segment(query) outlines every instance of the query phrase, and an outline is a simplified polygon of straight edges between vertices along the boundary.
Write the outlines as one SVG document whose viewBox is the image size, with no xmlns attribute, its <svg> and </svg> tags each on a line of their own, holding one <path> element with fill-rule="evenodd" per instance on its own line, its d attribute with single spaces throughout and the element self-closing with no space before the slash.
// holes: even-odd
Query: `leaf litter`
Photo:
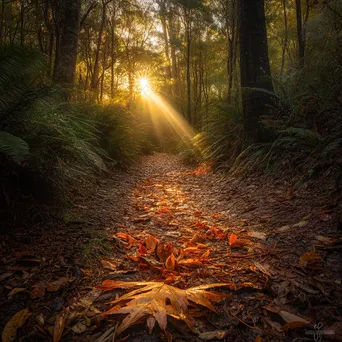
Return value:
<svg viewBox="0 0 342 342">
<path fill-rule="evenodd" d="M 112 237 L 110 254 L 98 258 L 98 267 L 85 267 L 81 257 L 77 256 L 70 262 L 73 249 L 64 247 L 66 239 L 82 240 L 84 235 L 68 225 L 68 237 L 62 232 L 60 245 L 55 251 L 33 248 L 18 254 L 4 256 L 5 263 L 4 276 L 0 276 L 0 283 L 5 286 L 5 297 L 14 289 L 11 303 L 28 298 L 32 303 L 32 311 L 36 313 L 26 319 L 31 322 L 20 329 L 21 334 L 32 327 L 38 339 L 50 335 L 56 342 L 73 333 L 74 339 L 82 338 L 92 340 L 97 336 L 103 341 L 112 340 L 119 336 L 127 341 L 147 340 L 145 328 L 131 329 L 131 323 L 144 323 L 153 334 L 162 333 L 166 338 L 185 339 L 188 333 L 177 322 L 188 322 L 200 339 L 213 341 L 228 338 L 233 341 L 262 340 L 267 341 L 284 334 L 301 337 L 303 332 L 296 334 L 297 330 L 308 328 L 320 320 L 330 327 L 340 319 L 338 290 L 341 279 L 337 272 L 339 239 L 332 229 L 334 216 L 329 212 L 329 219 L 322 220 L 321 213 L 312 211 L 312 204 L 303 200 L 309 197 L 315 199 L 315 194 L 305 196 L 290 210 L 291 201 L 277 201 L 272 194 L 281 192 L 285 185 L 277 188 L 265 179 L 226 179 L 216 176 L 208 167 L 192 170 L 178 163 L 177 158 L 159 154 L 146 158 L 130 175 L 127 183 L 127 173 L 117 176 L 110 187 L 107 182 L 94 197 L 94 206 L 85 198 L 86 206 L 78 206 L 78 217 L 93 217 L 96 226 L 101 223 Z M 209 292 L 210 286 L 218 283 L 231 284 L 226 288 L 219 288 L 217 300 L 229 296 L 229 301 L 207 301 L 208 306 L 196 303 L 183 294 L 190 289 L 203 285 L 208 286 L 204 291 Z M 170 289 L 183 296 L 186 305 L 184 320 L 172 317 L 183 317 L 170 303 Z M 41 241 L 47 244 L 58 240 L 60 229 L 43 233 Z M 92 287 L 102 283 L 101 288 L 108 283 L 108 289 L 101 294 Z M 159 289 L 160 298 L 154 303 L 150 294 Z M 136 311 L 135 300 L 141 310 L 136 316 L 132 315 Z M 113 283 L 124 284 L 121 288 L 113 288 Z M 73 268 L 80 270 L 81 278 L 74 273 Z M 146 283 L 153 284 L 151 290 L 146 290 Z M 145 322 L 134 319 L 142 314 Z M 51 308 L 49 313 L 43 310 L 44 306 Z M 311 309 L 313 302 L 320 310 Z M 137 283 L 145 283 L 136 290 Z M 273 302 L 273 311 L 267 310 Z M 10 322 L 11 317 L 7 316 L 5 322 Z M 110 196 L 116 199 L 109 203 Z M 27 289 L 16 293 L 16 289 Z M 133 290 L 123 294 L 123 290 Z"/>
</svg>

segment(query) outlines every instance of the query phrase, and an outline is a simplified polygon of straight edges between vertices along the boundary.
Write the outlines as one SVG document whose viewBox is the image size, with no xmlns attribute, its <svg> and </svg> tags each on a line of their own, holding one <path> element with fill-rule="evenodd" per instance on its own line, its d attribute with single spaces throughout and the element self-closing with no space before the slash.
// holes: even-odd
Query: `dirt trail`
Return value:
<svg viewBox="0 0 342 342">
<path fill-rule="evenodd" d="M 239 177 L 231 178 L 212 172 L 208 167 L 192 168 L 182 165 L 176 156 L 157 154 L 145 158 L 128 172 L 116 172 L 111 179 L 102 181 L 93 196 L 77 198 L 73 209 L 57 224 L 55 220 L 41 224 L 30 231 L 19 231 L 10 238 L 3 238 L 2 259 L 4 263 L 0 277 L 0 320 L 5 323 L 18 311 L 28 307 L 33 314 L 19 334 L 27 340 L 51 340 L 48 329 L 52 330 L 57 317 L 66 317 L 62 341 L 93 341 L 117 323 L 114 315 L 101 322 L 93 317 L 97 311 L 109 308 L 102 303 L 123 291 L 117 290 L 99 295 L 97 290 L 90 291 L 90 286 L 98 285 L 105 279 L 131 281 L 172 279 L 171 284 L 181 288 L 219 282 L 237 284 L 237 291 L 231 291 L 232 298 L 217 305 L 219 315 L 209 312 L 198 320 L 198 331 L 225 330 L 229 332 L 226 341 L 253 341 L 260 335 L 263 341 L 276 341 L 311 338 L 304 329 L 284 332 L 288 328 L 294 328 L 300 319 L 310 321 L 304 328 L 310 330 L 310 325 L 322 322 L 324 329 L 341 322 L 341 237 L 337 231 L 337 218 L 331 206 L 334 201 L 328 197 L 331 191 L 328 187 L 304 187 L 294 193 L 287 182 L 266 176 L 243 179 Z M 178 249 L 180 265 L 176 270 L 165 269 L 165 251 L 145 252 L 146 240 L 150 234 L 159 240 L 161 245 Z M 156 329 L 153 335 L 148 335 L 146 328 L 142 325 L 123 333 L 121 337 L 130 334 L 126 341 L 163 341 L 168 339 Z M 168 325 L 174 341 L 200 341 L 181 324 Z M 127 233 L 136 240 L 128 249 L 124 235 L 119 233 Z M 22 292 L 8 297 L 8 293 L 15 288 L 25 288 Z M 229 246 L 233 233 L 239 239 Z"/>
</svg>

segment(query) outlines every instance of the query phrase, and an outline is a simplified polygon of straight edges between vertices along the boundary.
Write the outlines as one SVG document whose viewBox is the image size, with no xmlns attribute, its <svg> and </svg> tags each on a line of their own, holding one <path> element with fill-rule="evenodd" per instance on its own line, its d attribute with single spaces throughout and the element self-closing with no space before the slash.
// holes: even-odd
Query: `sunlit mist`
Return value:
<svg viewBox="0 0 342 342">
<path fill-rule="evenodd" d="M 151 95 L 152 91 L 150 84 L 148 79 L 143 77 L 139 79 L 139 87 L 141 96 L 146 97 L 150 95 Z"/>
<path fill-rule="evenodd" d="M 149 83 L 148 79 L 142 77 L 139 81 L 140 85 L 140 89 L 141 95 L 147 105 L 157 136 L 162 139 L 162 124 L 166 121 L 177 135 L 178 135 L 182 142 L 188 145 L 192 145 L 191 143 L 192 139 L 195 135 L 195 132 L 183 116 L 179 113 L 159 95 L 153 91 Z"/>
</svg>

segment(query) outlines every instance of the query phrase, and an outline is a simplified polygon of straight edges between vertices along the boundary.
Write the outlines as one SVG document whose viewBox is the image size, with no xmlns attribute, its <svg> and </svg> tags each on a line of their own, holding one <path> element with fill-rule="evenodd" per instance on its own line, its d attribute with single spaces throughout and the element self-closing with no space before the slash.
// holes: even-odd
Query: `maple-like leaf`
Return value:
<svg viewBox="0 0 342 342">
<path fill-rule="evenodd" d="M 217 302 L 224 298 L 230 298 L 231 296 L 225 293 L 206 291 L 209 289 L 223 287 L 231 287 L 231 284 L 220 283 L 208 284 L 190 288 L 184 290 L 174 287 L 163 282 L 128 282 L 109 280 L 105 280 L 98 288 L 104 290 L 112 290 L 118 288 L 122 288 L 129 289 L 137 287 L 142 287 L 132 291 L 109 303 L 114 306 L 103 314 L 105 315 L 116 314 L 123 314 L 127 315 L 122 321 L 117 330 L 118 335 L 130 327 L 146 319 L 149 330 L 151 333 L 157 321 L 161 329 L 165 330 L 167 326 L 167 315 L 179 320 L 182 320 L 195 332 L 195 320 L 189 309 L 189 305 L 197 304 L 207 308 L 214 312 L 216 312 L 212 302 Z"/>
</svg>

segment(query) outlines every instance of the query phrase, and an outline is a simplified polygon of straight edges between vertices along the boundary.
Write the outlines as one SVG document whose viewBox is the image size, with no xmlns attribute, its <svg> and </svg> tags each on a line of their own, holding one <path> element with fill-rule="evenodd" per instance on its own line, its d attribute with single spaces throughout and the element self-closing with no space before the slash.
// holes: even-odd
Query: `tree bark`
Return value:
<svg viewBox="0 0 342 342">
<path fill-rule="evenodd" d="M 268 54 L 267 35 L 266 30 L 264 6 L 264 0 L 240 0 L 238 8 L 239 14 L 240 61 L 240 65 L 244 124 L 244 129 L 248 142 L 258 142 L 262 141 L 261 127 L 259 122 L 261 114 L 266 114 L 267 110 L 267 105 L 270 99 L 264 92 L 256 90 L 255 88 L 261 88 L 269 91 L 273 91 L 272 82 L 270 78 L 270 68 Z"/>
<path fill-rule="evenodd" d="M 102 0 L 102 13 L 100 26 L 98 34 L 97 44 L 94 65 L 93 78 L 92 76 L 91 89 L 96 90 L 98 85 L 99 77 L 99 70 L 100 54 L 102 41 L 102 37 L 106 20 L 106 12 L 108 1 L 106 1 Z"/>
<path fill-rule="evenodd" d="M 81 0 L 64 0 L 63 13 L 64 13 L 63 18 L 59 51 L 59 56 L 54 77 L 54 82 L 70 86 L 74 85 L 74 81 L 76 66 L 80 24 L 80 18 Z"/>
<path fill-rule="evenodd" d="M 192 123 L 192 116 L 191 95 L 191 43 L 191 10 L 184 7 L 186 35 L 187 46 L 186 59 L 186 72 L 187 94 L 187 117 L 190 124 Z"/>
<path fill-rule="evenodd" d="M 283 74 L 285 65 L 285 56 L 287 48 L 288 36 L 288 28 L 287 13 L 286 4 L 286 0 L 283 0 L 283 9 L 284 27 L 284 34 L 282 50 L 282 55 L 281 70 L 281 74 Z"/>
<path fill-rule="evenodd" d="M 296 0 L 296 14 L 297 30 L 298 50 L 298 60 L 300 68 L 304 67 L 304 58 L 305 50 L 304 41 L 303 30 L 302 17 L 301 0 Z"/>
</svg>

